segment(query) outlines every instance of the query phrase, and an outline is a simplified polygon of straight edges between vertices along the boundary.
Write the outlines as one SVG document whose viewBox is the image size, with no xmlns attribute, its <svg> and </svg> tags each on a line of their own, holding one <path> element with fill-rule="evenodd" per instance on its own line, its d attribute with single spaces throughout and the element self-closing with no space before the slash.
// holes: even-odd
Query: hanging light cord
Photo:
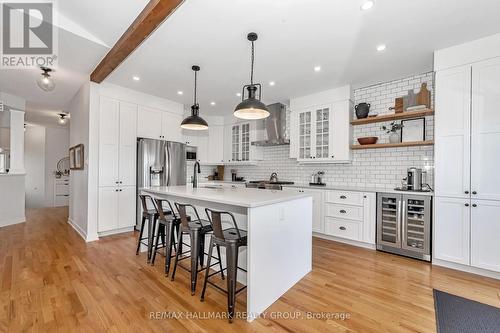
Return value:
<svg viewBox="0 0 500 333">
<path fill-rule="evenodd" d="M 197 71 L 195 71 L 195 78 L 194 93 L 194 103 L 196 106 L 197 102 Z"/>
<path fill-rule="evenodd" d="M 252 46 L 251 51 L 251 86 L 253 86 L 253 82 L 254 68 L 254 41 L 251 41 Z"/>
</svg>

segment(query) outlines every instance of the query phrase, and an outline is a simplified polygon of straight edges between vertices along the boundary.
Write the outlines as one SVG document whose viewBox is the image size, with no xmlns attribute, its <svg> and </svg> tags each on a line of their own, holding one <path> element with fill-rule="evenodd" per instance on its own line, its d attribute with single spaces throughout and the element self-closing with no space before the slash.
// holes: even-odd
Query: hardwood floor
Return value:
<svg viewBox="0 0 500 333">
<path fill-rule="evenodd" d="M 500 307 L 500 281 L 437 267 L 423 262 L 318 239 L 313 240 L 313 271 L 268 309 L 266 318 L 260 318 L 251 323 L 239 318 L 232 325 L 219 318 L 203 319 L 212 312 L 219 315 L 226 312 L 226 296 L 209 285 L 204 304 L 199 301 L 200 287 L 195 297 L 190 295 L 188 273 L 180 269 L 174 283 L 163 276 L 163 258 L 158 259 L 155 267 L 146 264 L 145 255 L 135 256 L 136 235 L 131 233 L 103 238 L 96 242 L 86 244 L 67 223 L 67 210 L 62 208 L 29 210 L 26 223 L 0 229 L 0 332 L 36 331 L 126 332 L 131 331 L 154 332 L 236 332 L 435 332 L 435 322 L 432 292 L 434 288 Z M 238 296 L 237 311 L 245 311 L 245 294 Z M 330 313 L 347 313 L 348 319 L 326 318 Z M 280 313 L 294 317 L 297 311 L 301 313 L 302 319 L 278 318 Z M 314 319 L 304 319 L 307 311 L 323 317 Z M 165 314 L 174 312 L 179 318 L 165 318 Z M 193 313 L 189 319 L 184 312 Z"/>
</svg>

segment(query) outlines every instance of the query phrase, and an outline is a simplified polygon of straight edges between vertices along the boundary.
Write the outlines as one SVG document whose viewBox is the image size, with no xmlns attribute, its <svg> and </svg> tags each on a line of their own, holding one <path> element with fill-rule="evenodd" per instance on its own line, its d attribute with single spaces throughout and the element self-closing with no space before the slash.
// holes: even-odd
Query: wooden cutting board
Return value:
<svg viewBox="0 0 500 333">
<path fill-rule="evenodd" d="M 395 108 L 394 106 L 395 113 L 402 113 L 404 110 L 404 101 L 403 97 L 400 97 L 395 99 Z"/>
<path fill-rule="evenodd" d="M 426 105 L 428 109 L 431 105 L 431 93 L 427 88 L 427 83 L 422 83 L 420 91 L 417 95 L 416 98 L 416 105 Z"/>
</svg>

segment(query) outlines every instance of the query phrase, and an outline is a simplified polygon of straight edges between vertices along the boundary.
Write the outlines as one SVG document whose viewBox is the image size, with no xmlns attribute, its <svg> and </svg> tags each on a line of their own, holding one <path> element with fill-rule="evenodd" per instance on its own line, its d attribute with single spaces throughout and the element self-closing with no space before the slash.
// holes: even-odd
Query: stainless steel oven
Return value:
<svg viewBox="0 0 500 333">
<path fill-rule="evenodd" d="M 186 160 L 191 161 L 196 161 L 197 159 L 197 147 L 191 146 L 186 146 Z"/>
</svg>

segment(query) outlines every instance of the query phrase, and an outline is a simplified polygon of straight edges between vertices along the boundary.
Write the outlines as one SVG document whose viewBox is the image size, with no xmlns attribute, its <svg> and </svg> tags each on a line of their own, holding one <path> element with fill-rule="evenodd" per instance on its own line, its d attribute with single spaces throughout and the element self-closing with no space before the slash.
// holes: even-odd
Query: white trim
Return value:
<svg viewBox="0 0 500 333">
<path fill-rule="evenodd" d="M 22 223 L 26 222 L 26 220 L 25 216 L 22 217 L 9 219 L 7 220 L 0 221 L 0 227 L 4 227 L 8 226 Z"/>
<path fill-rule="evenodd" d="M 135 227 L 136 226 L 130 226 L 132 227 L 128 227 L 117 229 L 102 232 L 98 232 L 98 236 L 101 237 L 102 237 L 119 234 L 133 231 Z"/>
<path fill-rule="evenodd" d="M 433 258 L 432 263 L 433 265 L 448 268 L 465 272 L 479 275 L 500 280 L 500 273 L 478 268 L 460 264 L 450 262 L 438 259 Z"/>
<path fill-rule="evenodd" d="M 87 236 L 85 231 L 79 226 L 70 219 L 72 218 L 68 218 L 68 224 L 70 224 L 70 225 L 85 241 Z"/>
<path fill-rule="evenodd" d="M 364 248 L 374 250 L 376 250 L 376 245 L 374 244 L 367 243 L 358 241 L 350 240 L 337 237 L 323 234 L 315 232 L 313 232 L 313 237 L 316 237 L 327 240 L 334 241 L 346 244 Z"/>
</svg>

